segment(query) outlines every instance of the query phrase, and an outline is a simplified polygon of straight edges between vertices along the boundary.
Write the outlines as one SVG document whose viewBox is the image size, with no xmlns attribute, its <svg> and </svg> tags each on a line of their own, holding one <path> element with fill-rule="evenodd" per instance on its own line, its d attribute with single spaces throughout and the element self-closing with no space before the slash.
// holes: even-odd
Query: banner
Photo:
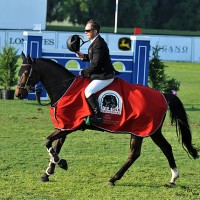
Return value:
<svg viewBox="0 0 200 200">
<path fill-rule="evenodd" d="M 200 37 L 186 36 L 180 36 L 158 35 L 144 35 L 150 38 L 150 43 L 151 47 L 150 56 L 152 56 L 152 51 L 154 47 L 159 46 L 161 49 L 159 53 L 160 59 L 164 61 L 169 61 L 192 62 L 200 62 L 200 54 L 199 56 L 200 48 Z M 43 39 L 43 48 L 45 51 L 51 50 L 51 52 L 56 52 L 71 53 L 67 48 L 66 43 L 67 39 L 72 35 L 77 34 L 81 36 L 84 41 L 88 40 L 84 33 L 80 32 L 66 32 L 46 31 L 42 31 Z M 131 35 L 116 34 L 108 33 L 100 33 L 107 43 L 110 50 L 110 54 L 113 56 L 117 55 L 126 56 L 133 56 L 133 41 L 129 40 Z M 23 49 L 23 42 L 24 40 L 23 35 L 23 31 L 19 30 L 0 30 L 0 46 L 1 48 L 6 45 L 10 45 L 16 48 L 20 54 Z M 87 54 L 87 50 L 91 42 L 89 42 L 80 47 L 80 51 Z"/>
</svg>

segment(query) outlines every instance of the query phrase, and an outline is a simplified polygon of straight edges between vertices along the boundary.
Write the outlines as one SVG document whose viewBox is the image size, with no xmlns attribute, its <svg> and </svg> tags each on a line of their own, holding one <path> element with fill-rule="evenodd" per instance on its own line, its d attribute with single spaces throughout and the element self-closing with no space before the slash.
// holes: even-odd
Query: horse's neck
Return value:
<svg viewBox="0 0 200 200">
<path fill-rule="evenodd" d="M 42 66 L 43 67 L 42 72 L 42 82 L 51 100 L 51 104 L 53 104 L 61 98 L 65 92 L 69 87 L 71 85 L 75 78 L 76 77 L 61 66 L 56 65 L 58 64 L 46 63 L 42 63 L 41 67 Z"/>
<path fill-rule="evenodd" d="M 67 81 L 61 85 L 57 85 L 49 87 L 46 87 L 46 90 L 51 101 L 51 103 L 52 105 L 60 99 L 64 94 L 72 83 L 74 81 L 72 80 L 68 81 Z"/>
</svg>

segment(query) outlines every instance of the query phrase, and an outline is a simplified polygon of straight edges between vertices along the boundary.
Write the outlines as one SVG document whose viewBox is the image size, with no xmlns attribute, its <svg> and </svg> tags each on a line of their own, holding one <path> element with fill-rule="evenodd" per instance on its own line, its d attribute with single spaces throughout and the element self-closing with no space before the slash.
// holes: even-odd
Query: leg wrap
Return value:
<svg viewBox="0 0 200 200">
<path fill-rule="evenodd" d="M 50 148 L 46 151 L 48 151 L 50 156 L 51 156 L 51 161 L 52 163 L 56 163 L 57 164 L 60 160 L 60 159 L 55 151 L 53 147 Z"/>
<path fill-rule="evenodd" d="M 51 161 L 53 160 L 52 159 L 51 157 L 48 168 L 46 170 L 46 174 L 49 176 L 53 174 L 54 174 L 55 167 L 55 163 Z"/>
</svg>

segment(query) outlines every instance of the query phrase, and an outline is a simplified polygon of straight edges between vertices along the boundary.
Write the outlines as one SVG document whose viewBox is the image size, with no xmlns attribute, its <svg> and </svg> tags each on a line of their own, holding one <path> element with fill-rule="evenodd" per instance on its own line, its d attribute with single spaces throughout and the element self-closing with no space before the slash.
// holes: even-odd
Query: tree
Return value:
<svg viewBox="0 0 200 200">
<path fill-rule="evenodd" d="M 167 79 L 166 82 L 165 87 L 163 91 L 165 93 L 173 93 L 179 91 L 180 86 L 180 82 L 173 78 L 169 79 Z"/>
<path fill-rule="evenodd" d="M 59 21 L 63 21 L 64 19 L 64 13 L 63 6 L 64 0 L 48 0 L 47 5 L 47 22 L 51 22 L 55 20 Z"/>
<path fill-rule="evenodd" d="M 13 47 L 9 46 L 6 46 L 2 48 L 2 53 L 0 53 L 0 85 L 4 87 L 4 89 L 11 89 L 11 87 L 16 85 L 17 81 L 16 75 L 16 71 L 18 67 L 18 66 L 17 62 L 19 57 L 17 54 L 17 50 Z"/>
<path fill-rule="evenodd" d="M 191 30 L 193 31 L 200 30 L 200 11 L 199 9 L 200 5 L 200 1 L 198 0 L 193 0 L 192 2 L 188 0 L 184 0 L 186 1 L 182 1 L 176 4 L 174 9 L 175 9 L 176 12 L 171 16 L 166 24 L 164 24 L 164 28 L 168 29 L 183 30 Z"/>
<path fill-rule="evenodd" d="M 165 83 L 167 76 L 166 78 L 165 70 L 166 66 L 164 64 L 160 59 L 159 56 L 159 51 L 163 48 L 161 48 L 158 46 L 154 47 L 153 46 L 152 58 L 149 63 L 149 83 L 151 87 L 157 90 L 163 91 L 165 87 Z"/>
<path fill-rule="evenodd" d="M 75 25 L 79 24 L 80 25 L 85 25 L 88 20 L 90 19 L 94 19 L 94 20 L 99 22 L 102 26 L 114 26 L 114 13 L 115 5 L 113 4 L 114 0 L 110 1 L 101 0 L 100 4 L 98 0 L 84 0 L 86 1 L 80 0 L 65 0 L 63 9 L 68 12 L 65 12 L 65 18 L 68 18 L 70 22 L 74 24 Z"/>
<path fill-rule="evenodd" d="M 144 0 L 119 0 L 118 15 L 118 27 L 131 28 L 137 27 L 146 28 L 166 29 L 183 30 L 200 30 L 200 0 L 194 0 L 193 1 L 187 0 Z M 47 21 L 50 22 L 55 20 L 60 21 L 67 19 L 74 25 L 84 25 L 89 19 L 93 19 L 99 22 L 101 26 L 108 27 L 114 26 L 115 16 L 115 4 L 116 0 L 52 0 L 48 0 L 47 17 Z"/>
<path fill-rule="evenodd" d="M 174 14 L 174 13 L 176 10 L 174 8 L 177 3 L 178 0 L 167 0 L 163 1 L 161 0 L 157 0 L 155 3 L 155 4 L 152 9 L 152 17 L 153 23 L 151 25 L 152 28 L 164 28 L 165 25 Z"/>
<path fill-rule="evenodd" d="M 171 78 L 165 74 L 165 69 L 167 66 L 160 60 L 159 55 L 159 51 L 163 48 L 161 48 L 158 46 L 154 47 L 153 48 L 153 52 L 152 54 L 153 56 L 149 63 L 149 83 L 150 87 L 151 87 L 162 92 L 168 93 L 172 93 L 172 91 L 178 91 L 180 86 L 180 82 L 173 78 Z"/>
</svg>

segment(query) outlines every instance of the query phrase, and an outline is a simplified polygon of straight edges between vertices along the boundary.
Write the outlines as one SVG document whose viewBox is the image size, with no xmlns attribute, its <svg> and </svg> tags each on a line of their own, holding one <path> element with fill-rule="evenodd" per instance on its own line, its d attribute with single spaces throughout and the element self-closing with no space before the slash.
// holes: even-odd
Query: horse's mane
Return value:
<svg viewBox="0 0 200 200">
<path fill-rule="evenodd" d="M 75 76 L 73 73 L 68 70 L 62 65 L 51 59 L 45 58 L 39 58 L 37 59 L 45 62 L 48 62 L 52 64 L 56 65 L 62 68 L 66 71 L 73 76 Z"/>
<path fill-rule="evenodd" d="M 39 58 L 37 59 L 45 62 L 49 62 L 53 64 L 55 64 L 61 67 L 64 67 L 62 65 L 51 59 L 45 58 Z"/>
</svg>

